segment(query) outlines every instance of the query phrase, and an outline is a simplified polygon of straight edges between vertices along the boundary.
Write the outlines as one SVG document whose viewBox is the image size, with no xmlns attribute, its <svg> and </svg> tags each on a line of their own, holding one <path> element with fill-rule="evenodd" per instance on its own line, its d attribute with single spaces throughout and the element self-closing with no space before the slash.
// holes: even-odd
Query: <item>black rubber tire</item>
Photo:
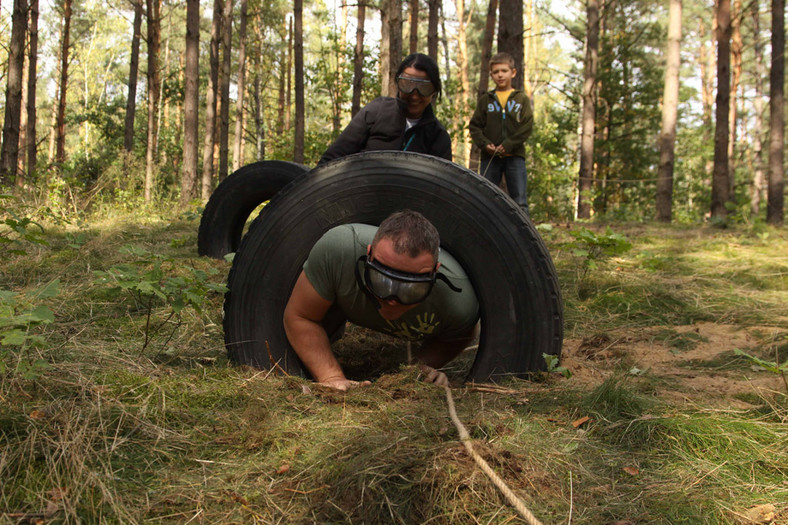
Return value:
<svg viewBox="0 0 788 525">
<path fill-rule="evenodd" d="M 480 303 L 482 327 L 479 349 L 467 379 L 483 381 L 514 375 L 524 377 L 528 372 L 545 369 L 544 353 L 560 356 L 563 333 L 562 303 L 554 265 L 544 243 L 528 217 L 502 191 L 473 172 L 445 160 L 421 154 L 385 151 L 364 153 L 342 158 L 316 168 L 278 193 L 261 212 L 242 241 L 230 271 L 224 309 L 225 343 L 232 361 L 267 369 L 275 362 L 288 373 L 308 376 L 287 340 L 282 321 L 285 304 L 312 246 L 329 228 L 345 223 L 358 222 L 376 225 L 393 212 L 407 207 L 422 212 L 440 231 L 442 245 L 457 258 L 471 278 Z"/>
<path fill-rule="evenodd" d="M 206 205 L 201 218 L 198 235 L 198 254 L 220 259 L 225 255 L 236 251 L 240 243 L 246 221 L 257 206 L 270 199 L 280 190 L 295 179 L 308 171 L 306 166 L 291 162 L 271 160 L 252 163 L 235 171 L 217 186 Z"/>
</svg>

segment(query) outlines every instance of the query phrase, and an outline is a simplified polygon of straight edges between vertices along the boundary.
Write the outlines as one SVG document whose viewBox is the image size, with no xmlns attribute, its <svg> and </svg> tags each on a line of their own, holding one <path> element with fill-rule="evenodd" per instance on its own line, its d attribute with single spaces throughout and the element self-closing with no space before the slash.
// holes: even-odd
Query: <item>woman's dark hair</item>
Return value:
<svg viewBox="0 0 788 525">
<path fill-rule="evenodd" d="M 396 79 L 400 76 L 407 67 L 412 67 L 427 74 L 429 79 L 435 88 L 437 95 L 437 99 L 441 99 L 442 86 L 438 64 L 430 56 L 420 53 L 413 53 L 406 57 L 400 64 L 396 73 Z"/>
</svg>

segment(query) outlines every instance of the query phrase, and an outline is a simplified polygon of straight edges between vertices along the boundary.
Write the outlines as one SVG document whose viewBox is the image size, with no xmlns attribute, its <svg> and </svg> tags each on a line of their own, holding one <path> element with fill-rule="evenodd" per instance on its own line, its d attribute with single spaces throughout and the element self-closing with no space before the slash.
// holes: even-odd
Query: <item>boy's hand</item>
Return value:
<svg viewBox="0 0 788 525">
<path fill-rule="evenodd" d="M 490 155 L 495 155 L 497 149 L 495 145 L 491 144 L 487 144 L 485 147 L 486 152 Z"/>
<path fill-rule="evenodd" d="M 506 153 L 505 148 L 501 145 L 496 146 L 492 144 L 487 144 L 485 148 L 488 154 L 492 156 L 496 155 L 503 155 Z"/>
</svg>

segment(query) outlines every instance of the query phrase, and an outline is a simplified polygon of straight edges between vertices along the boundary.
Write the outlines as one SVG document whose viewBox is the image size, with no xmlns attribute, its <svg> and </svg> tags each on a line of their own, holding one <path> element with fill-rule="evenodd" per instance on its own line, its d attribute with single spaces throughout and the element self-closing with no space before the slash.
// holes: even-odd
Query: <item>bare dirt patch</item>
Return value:
<svg viewBox="0 0 788 525">
<path fill-rule="evenodd" d="M 744 394 L 758 395 L 772 391 L 782 391 L 784 386 L 780 377 L 765 370 L 754 370 L 748 360 L 734 354 L 735 348 L 751 353 L 757 353 L 777 339 L 783 331 L 774 327 L 743 327 L 711 323 L 701 323 L 687 326 L 639 328 L 635 331 L 617 330 L 596 334 L 580 339 L 565 339 L 561 363 L 573 373 L 573 380 L 594 387 L 624 367 L 634 375 L 647 374 L 654 378 L 658 396 L 673 400 L 683 400 L 687 403 L 724 401 L 729 406 L 746 406 L 745 402 L 735 398 Z"/>
</svg>

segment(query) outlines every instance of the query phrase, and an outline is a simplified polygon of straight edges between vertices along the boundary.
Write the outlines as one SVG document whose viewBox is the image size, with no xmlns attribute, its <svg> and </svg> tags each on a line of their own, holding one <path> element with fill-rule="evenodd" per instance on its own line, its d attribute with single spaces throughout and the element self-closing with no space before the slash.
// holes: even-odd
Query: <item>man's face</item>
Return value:
<svg viewBox="0 0 788 525">
<path fill-rule="evenodd" d="M 411 257 L 406 254 L 400 254 L 395 251 L 393 241 L 388 238 L 381 238 L 374 247 L 368 247 L 368 253 L 371 259 L 389 268 L 403 272 L 418 274 L 432 272 L 436 265 L 432 255 L 428 252 L 423 252 L 416 257 Z M 393 299 L 383 300 L 377 299 L 380 304 L 379 313 L 385 320 L 393 320 L 399 318 L 408 311 L 416 307 L 420 303 L 409 305 L 403 305 Z"/>
</svg>

